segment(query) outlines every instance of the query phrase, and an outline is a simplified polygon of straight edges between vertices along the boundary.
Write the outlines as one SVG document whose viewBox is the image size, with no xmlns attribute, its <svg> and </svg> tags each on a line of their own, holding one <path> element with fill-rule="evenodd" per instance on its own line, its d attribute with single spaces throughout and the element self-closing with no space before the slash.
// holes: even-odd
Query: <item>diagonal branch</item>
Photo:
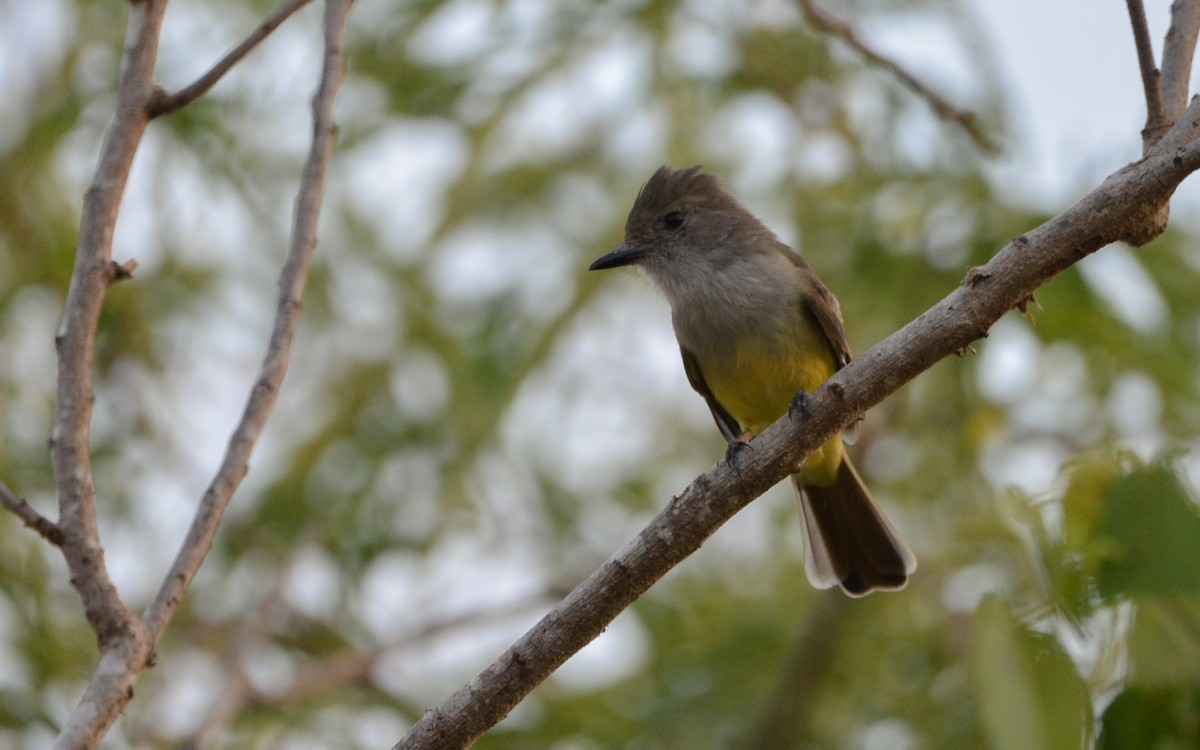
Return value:
<svg viewBox="0 0 1200 750">
<path fill-rule="evenodd" d="M 1146 16 L 1142 0 L 1126 0 L 1127 7 L 1132 28 L 1147 108 L 1147 117 L 1146 124 L 1142 132 L 1143 140 L 1143 152 L 1147 151 L 1169 127 L 1164 103 L 1159 71 L 1156 67 Z"/>
<path fill-rule="evenodd" d="M 788 475 L 805 457 L 865 411 L 944 358 L 964 350 L 1005 313 L 1030 297 L 1041 284 L 1105 245 L 1132 235 L 1149 235 L 1162 206 L 1182 180 L 1200 167 L 1200 100 L 1145 158 L 1120 170 L 1070 208 L 1034 230 L 1013 240 L 986 265 L 971 271 L 957 289 L 928 311 L 842 369 L 808 398 L 806 417 L 794 421 L 787 415 L 752 442 L 756 450 L 739 453 L 737 471 L 723 461 L 696 480 L 631 541 L 590 576 L 470 683 L 425 714 L 392 750 L 466 748 L 503 717 L 568 658 L 600 634 L 611 621 L 675 565 L 697 550 L 712 533 L 751 501 Z"/>
<path fill-rule="evenodd" d="M 317 222 L 336 134 L 334 118 L 335 101 L 345 72 L 345 41 L 346 19 L 353 0 L 328 0 L 326 4 L 324 60 L 320 84 L 313 102 L 313 140 L 294 209 L 290 251 L 279 278 L 279 294 L 274 325 L 262 366 L 240 421 L 231 437 L 221 464 L 203 497 L 188 534 L 156 597 L 142 618 L 153 640 L 157 640 L 170 622 L 186 589 L 210 548 L 221 518 L 235 490 L 247 472 L 250 456 L 271 411 L 288 366 L 291 347 L 300 316 L 301 304 L 316 243 Z"/>
<path fill-rule="evenodd" d="M 19 517 L 26 526 L 34 530 L 45 539 L 56 546 L 62 547 L 63 542 L 63 535 L 61 529 L 53 522 L 46 518 L 24 500 L 13 493 L 4 483 L 0 482 L 0 502 L 7 509 Z"/>
<path fill-rule="evenodd" d="M 206 93 L 230 70 L 271 33 L 294 13 L 311 0 L 286 0 L 283 4 L 257 27 L 250 35 L 218 61 L 213 67 L 194 82 L 172 94 L 160 88 L 156 88 L 153 96 L 148 105 L 148 116 L 152 119 L 172 112 L 185 106 Z"/>
<path fill-rule="evenodd" d="M 1174 124 L 1187 106 L 1188 89 L 1195 50 L 1200 29 L 1200 3 L 1195 0 L 1175 0 L 1171 7 L 1171 21 L 1164 43 L 1161 82 L 1161 90 L 1168 125 Z"/>
<path fill-rule="evenodd" d="M 874 64 L 890 72 L 907 88 L 926 102 L 938 117 L 958 126 L 985 152 L 994 154 L 1000 152 L 1000 146 L 982 130 L 974 113 L 957 107 L 935 92 L 896 62 L 862 41 L 852 26 L 817 6 L 815 0 L 797 0 L 807 20 L 816 28 L 845 42 Z"/>
</svg>

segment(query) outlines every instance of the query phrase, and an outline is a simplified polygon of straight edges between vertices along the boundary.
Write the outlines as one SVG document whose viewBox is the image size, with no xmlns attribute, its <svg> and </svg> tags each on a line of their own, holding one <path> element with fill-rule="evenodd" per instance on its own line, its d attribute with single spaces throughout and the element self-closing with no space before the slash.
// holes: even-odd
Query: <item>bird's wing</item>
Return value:
<svg viewBox="0 0 1200 750">
<path fill-rule="evenodd" d="M 836 368 L 840 369 L 850 362 L 853 356 L 844 331 L 844 326 L 838 301 L 822 282 L 809 264 L 797 254 L 789 249 L 787 254 L 800 270 L 803 284 L 802 303 L 807 311 L 819 324 L 827 339 L 836 364 Z M 853 443 L 857 440 L 859 419 L 850 424 L 841 434 L 846 443 Z"/>
<path fill-rule="evenodd" d="M 689 350 L 681 346 L 680 349 L 686 374 L 690 384 L 705 400 L 721 433 L 730 444 L 735 443 L 739 441 L 742 430 L 740 425 L 717 400 L 707 385 L 697 359 Z"/>
<path fill-rule="evenodd" d="M 803 303 L 808 311 L 819 324 L 829 342 L 838 370 L 851 361 L 852 355 L 845 333 L 839 303 L 830 291 L 826 288 L 810 265 L 796 253 L 788 250 L 787 255 L 800 270 L 803 278 Z"/>
</svg>

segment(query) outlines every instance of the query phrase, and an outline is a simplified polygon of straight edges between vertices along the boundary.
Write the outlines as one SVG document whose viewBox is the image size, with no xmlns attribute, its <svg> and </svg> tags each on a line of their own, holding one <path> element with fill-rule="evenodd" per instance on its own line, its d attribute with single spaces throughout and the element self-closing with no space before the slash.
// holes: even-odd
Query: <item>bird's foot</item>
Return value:
<svg viewBox="0 0 1200 750">
<path fill-rule="evenodd" d="M 739 479 L 741 478 L 740 461 L 739 457 L 744 451 L 752 448 L 749 442 L 741 436 L 736 440 L 728 444 L 725 456 L 725 461 L 733 470 L 738 475 Z"/>
<path fill-rule="evenodd" d="M 788 408 L 789 418 L 806 420 L 810 415 L 807 405 L 809 394 L 803 389 L 799 389 L 791 401 Z"/>
</svg>

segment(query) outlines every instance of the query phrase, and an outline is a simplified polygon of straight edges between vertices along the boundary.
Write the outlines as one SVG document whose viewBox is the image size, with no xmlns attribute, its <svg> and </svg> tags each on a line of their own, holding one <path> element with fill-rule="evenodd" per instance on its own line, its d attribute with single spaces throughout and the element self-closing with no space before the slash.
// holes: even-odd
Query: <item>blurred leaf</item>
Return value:
<svg viewBox="0 0 1200 750">
<path fill-rule="evenodd" d="M 1171 685 L 1200 684 L 1200 599 L 1177 597 L 1156 597 L 1138 600 L 1129 644 L 1132 666 L 1131 683 L 1142 687 L 1159 687 Z"/>
<path fill-rule="evenodd" d="M 1092 539 L 1096 527 L 1104 516 L 1105 508 L 1105 491 L 1120 475 L 1120 464 L 1107 453 L 1099 457 L 1079 461 L 1071 468 L 1070 481 L 1062 499 L 1065 542 L 1068 548 L 1074 551 L 1083 552 L 1088 541 Z"/>
<path fill-rule="evenodd" d="M 1101 561 L 1098 580 L 1101 593 L 1107 597 L 1200 592 L 1200 516 L 1169 467 L 1159 466 L 1118 479 L 1105 493 L 1106 509 L 1096 535 L 1111 542 L 1107 557 Z"/>
<path fill-rule="evenodd" d="M 1200 689 L 1194 685 L 1178 690 L 1159 690 L 1137 689 L 1125 690 L 1111 703 L 1103 715 L 1101 736 L 1098 745 L 1099 750 L 1128 750 L 1132 749 L 1181 750 L 1200 747 Z"/>
<path fill-rule="evenodd" d="M 745 41 L 745 56 L 735 73 L 726 81 L 735 95 L 749 89 L 761 89 L 771 92 L 785 102 L 793 97 L 795 91 L 805 83 L 805 75 L 796 75 L 801 71 L 818 71 L 825 53 L 822 48 L 823 38 L 815 35 L 808 29 L 764 28 L 752 33 Z"/>
<path fill-rule="evenodd" d="M 1110 450 L 1098 454 L 1075 460 L 1069 470 L 1070 479 L 1061 501 L 1063 511 L 1062 534 L 1058 535 L 1046 528 L 1039 513 L 1034 516 L 1034 528 L 1042 563 L 1059 611 L 1078 629 L 1083 628 L 1085 620 L 1096 608 L 1095 577 L 1101 560 L 1106 559 L 1112 552 L 1112 540 L 1096 534 L 1096 527 L 1103 520 L 1106 506 L 1105 493 L 1108 487 L 1119 478 L 1123 463 L 1121 456 L 1114 456 Z"/>
<path fill-rule="evenodd" d="M 1091 703 L 1087 690 L 1072 662 L 1053 637 L 1028 630 L 1015 619 L 1002 599 L 990 594 L 980 604 L 973 620 L 969 664 L 970 679 L 976 695 L 986 735 L 994 750 L 1057 750 L 1086 747 L 1092 735 Z"/>
</svg>

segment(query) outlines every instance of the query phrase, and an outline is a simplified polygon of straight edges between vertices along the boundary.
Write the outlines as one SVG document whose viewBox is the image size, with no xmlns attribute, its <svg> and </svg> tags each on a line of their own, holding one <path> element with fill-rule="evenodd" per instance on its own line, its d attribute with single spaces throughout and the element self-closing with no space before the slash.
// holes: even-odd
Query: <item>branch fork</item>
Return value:
<svg viewBox="0 0 1200 750">
<path fill-rule="evenodd" d="M 137 260 L 112 260 L 113 231 L 132 163 L 149 120 L 184 107 L 206 92 L 265 37 L 309 0 L 288 0 L 199 80 L 172 95 L 152 82 L 167 0 L 136 0 L 131 3 L 114 115 L 106 133 L 94 177 L 85 195 L 75 263 L 60 330 L 55 337 L 59 366 L 55 420 L 49 444 L 59 504 L 59 520 L 50 521 L 0 483 L 0 503 L 63 552 L 70 576 L 99 645 L 100 661 L 79 703 L 54 744 L 57 750 L 95 747 L 131 699 L 141 672 L 155 662 L 155 647 L 180 604 L 185 589 L 208 552 L 225 508 L 246 471 L 249 457 L 267 419 L 285 373 L 316 240 L 316 224 L 334 142 L 334 104 L 344 76 L 346 20 L 353 0 L 325 1 L 324 57 L 320 84 L 313 102 L 313 140 L 296 204 L 289 255 L 280 277 L 276 320 L 262 368 L 220 468 L 199 506 L 191 529 L 154 600 L 142 617 L 136 616 L 122 600 L 108 572 L 99 535 L 89 453 L 89 433 L 93 396 L 93 350 L 103 298 L 111 284 L 133 277 Z"/>
</svg>

